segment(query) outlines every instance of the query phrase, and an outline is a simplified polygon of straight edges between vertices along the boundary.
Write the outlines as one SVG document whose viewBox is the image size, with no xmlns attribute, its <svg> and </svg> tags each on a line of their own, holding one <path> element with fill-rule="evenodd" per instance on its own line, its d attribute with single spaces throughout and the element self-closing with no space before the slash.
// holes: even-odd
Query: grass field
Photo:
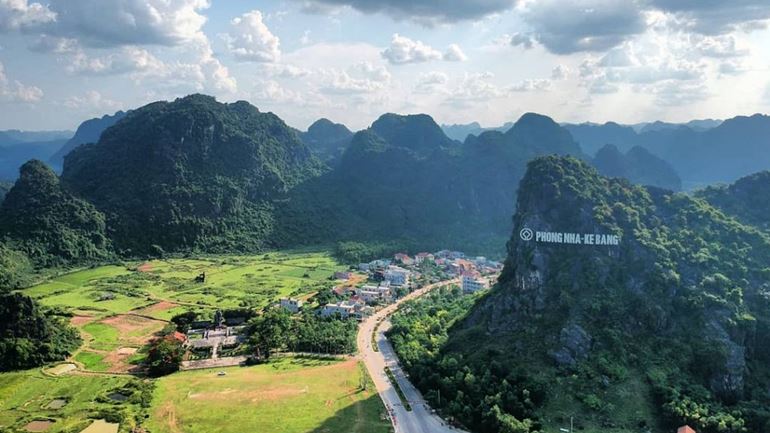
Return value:
<svg viewBox="0 0 770 433">
<path fill-rule="evenodd" d="M 91 423 L 91 418 L 104 413 L 121 411 L 128 415 L 140 413 L 141 409 L 133 396 L 128 401 L 118 402 L 109 399 L 109 394 L 118 390 L 123 390 L 129 382 L 138 383 L 137 379 L 120 376 L 111 377 L 105 376 L 90 376 L 70 374 L 57 377 L 49 377 L 36 370 L 0 374 L 0 431 L 24 431 L 23 427 L 34 420 L 54 420 L 47 433 L 71 432 L 79 432 Z M 51 403 L 58 400 L 64 400 L 65 404 L 56 410 Z"/>
<path fill-rule="evenodd" d="M 332 361 L 286 358 L 265 365 L 243 368 L 228 368 L 226 377 L 217 377 L 218 369 L 181 372 L 153 381 L 106 373 L 131 371 L 144 354 L 137 351 L 176 314 L 192 310 L 212 315 L 215 310 L 237 307 L 259 308 L 284 296 L 304 297 L 333 283 L 330 278 L 334 272 L 345 269 L 326 252 L 292 251 L 251 256 L 223 256 L 127 263 L 123 266 L 105 266 L 62 275 L 23 291 L 45 305 L 65 308 L 73 313 L 72 324 L 80 330 L 84 340 L 83 346 L 73 355 L 73 363 L 98 374 L 71 372 L 54 377 L 35 370 L 0 375 L 0 431 L 23 431 L 26 424 L 53 422 L 46 432 L 80 432 L 98 418 L 123 419 L 120 432 L 129 431 L 133 420 L 142 419 L 152 433 L 173 433 L 265 431 L 287 433 L 388 432 L 391 424 L 381 418 L 384 412 L 381 401 L 373 389 L 360 390 L 363 372 L 356 361 Z M 157 385 L 152 398 L 152 407 L 143 409 L 135 392 L 127 401 L 113 401 L 109 394 L 127 387 L 146 387 Z M 195 277 L 205 271 L 205 283 L 194 283 Z M 52 402 L 66 401 L 63 407 L 51 408 Z M 150 401 L 149 392 L 144 392 L 144 402 Z"/>
<path fill-rule="evenodd" d="M 141 348 L 172 316 L 193 310 L 212 316 L 215 310 L 239 307 L 260 308 L 285 296 L 305 296 L 331 284 L 329 278 L 335 272 L 345 268 L 326 252 L 312 251 L 288 251 L 249 256 L 222 256 L 161 260 L 127 263 L 123 266 L 104 266 L 63 275 L 24 290 L 26 294 L 35 298 L 44 305 L 67 308 L 75 315 L 71 323 L 80 329 L 84 339 L 83 351 L 77 353 L 75 360 L 87 369 L 95 371 L 126 372 L 135 368 L 130 350 Z M 205 283 L 195 283 L 195 277 L 202 273 L 207 274 Z"/>
<path fill-rule="evenodd" d="M 158 380 L 148 427 L 153 433 L 201 433 L 215 431 L 226 433 L 256 432 L 295 433 L 387 433 L 391 429 L 389 421 L 382 419 L 384 408 L 371 383 L 365 391 L 361 389 L 363 370 L 356 360 L 338 361 L 315 360 L 299 358 L 282 358 L 269 364 L 250 367 L 223 369 L 228 374 L 222 378 L 217 375 L 218 370 L 201 370 L 176 373 Z M 223 414 L 227 414 L 227 422 L 223 422 Z"/>
<path fill-rule="evenodd" d="M 142 263 L 128 263 L 124 266 L 105 266 L 76 272 L 58 277 L 24 290 L 26 294 L 37 299 L 44 305 L 65 307 L 77 313 L 98 317 L 149 309 L 148 316 L 165 320 L 188 309 L 208 310 L 241 307 L 259 308 L 283 296 L 298 296 L 316 291 L 325 284 L 333 273 L 344 268 L 326 252 L 310 251 L 290 251 L 286 252 L 273 252 L 256 256 L 222 256 L 187 259 L 156 260 Z M 194 278 L 202 273 L 206 274 L 206 283 L 195 283 Z M 152 305 L 162 301 L 167 308 L 152 309 Z"/>
</svg>

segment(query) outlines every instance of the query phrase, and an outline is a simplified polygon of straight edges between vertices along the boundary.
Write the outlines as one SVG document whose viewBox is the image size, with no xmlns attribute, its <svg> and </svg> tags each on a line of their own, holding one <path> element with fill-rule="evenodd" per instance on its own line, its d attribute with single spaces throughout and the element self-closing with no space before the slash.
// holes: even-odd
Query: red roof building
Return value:
<svg viewBox="0 0 770 433">
<path fill-rule="evenodd" d="M 681 427 L 677 430 L 677 433 L 696 433 L 696 431 L 690 427 L 686 425 Z"/>
</svg>

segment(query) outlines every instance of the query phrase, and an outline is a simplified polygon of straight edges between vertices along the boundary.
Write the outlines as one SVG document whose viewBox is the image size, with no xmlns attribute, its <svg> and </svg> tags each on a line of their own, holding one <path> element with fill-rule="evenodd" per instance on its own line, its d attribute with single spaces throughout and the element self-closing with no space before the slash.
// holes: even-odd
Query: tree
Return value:
<svg viewBox="0 0 770 433">
<path fill-rule="evenodd" d="M 267 308 L 261 316 L 256 317 L 249 322 L 250 343 L 254 349 L 256 358 L 268 360 L 272 352 L 286 345 L 286 339 L 289 334 L 288 332 L 292 326 L 292 318 L 286 310 L 279 308 Z"/>
<path fill-rule="evenodd" d="M 178 370 L 185 352 L 182 342 L 172 336 L 156 339 L 151 343 L 146 363 L 148 368 L 148 371 L 151 376 L 160 376 L 172 373 Z"/>
</svg>

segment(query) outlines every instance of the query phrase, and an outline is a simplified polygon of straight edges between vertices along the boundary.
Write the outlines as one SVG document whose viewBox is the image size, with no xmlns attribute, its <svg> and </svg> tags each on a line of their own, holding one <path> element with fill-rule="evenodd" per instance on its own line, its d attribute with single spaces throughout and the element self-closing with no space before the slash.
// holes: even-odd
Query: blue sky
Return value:
<svg viewBox="0 0 770 433">
<path fill-rule="evenodd" d="M 162 99 L 171 99 L 195 92 L 210 93 L 222 101 L 248 100 L 264 111 L 273 111 L 293 126 L 303 129 L 319 117 L 326 117 L 355 129 L 366 127 L 383 112 L 428 113 L 441 123 L 480 122 L 484 125 L 497 125 L 514 120 L 527 111 L 543 112 L 559 121 L 615 121 L 630 123 L 653 120 L 683 121 L 695 118 L 719 118 L 770 111 L 770 8 L 765 0 L 701 1 L 665 0 L 290 0 L 279 1 L 163 0 L 0 0 L 0 128 L 41 129 L 75 128 L 82 120 Z"/>
</svg>

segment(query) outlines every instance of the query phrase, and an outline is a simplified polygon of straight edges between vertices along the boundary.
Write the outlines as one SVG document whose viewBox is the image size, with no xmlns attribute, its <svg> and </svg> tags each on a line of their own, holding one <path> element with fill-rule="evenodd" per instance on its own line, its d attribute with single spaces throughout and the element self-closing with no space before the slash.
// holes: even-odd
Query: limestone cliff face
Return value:
<svg viewBox="0 0 770 433">
<path fill-rule="evenodd" d="M 454 332 L 459 333 L 472 329 L 482 332 L 487 342 L 507 341 L 512 353 L 538 354 L 560 369 L 576 369 L 581 363 L 592 364 L 599 357 L 618 360 L 631 356 L 643 365 L 661 362 L 655 351 L 687 352 L 688 356 L 669 360 L 681 374 L 709 389 L 718 398 L 732 402 L 745 397 L 748 382 L 762 380 L 756 375 L 749 377 L 749 366 L 768 356 L 755 343 L 769 338 L 757 331 L 770 317 L 765 309 L 768 281 L 764 261 L 770 251 L 770 242 L 766 236 L 723 215 L 702 201 L 668 191 L 635 186 L 623 180 L 605 178 L 580 160 L 554 156 L 533 160 L 521 182 L 505 268 L 496 287 Z"/>
</svg>

